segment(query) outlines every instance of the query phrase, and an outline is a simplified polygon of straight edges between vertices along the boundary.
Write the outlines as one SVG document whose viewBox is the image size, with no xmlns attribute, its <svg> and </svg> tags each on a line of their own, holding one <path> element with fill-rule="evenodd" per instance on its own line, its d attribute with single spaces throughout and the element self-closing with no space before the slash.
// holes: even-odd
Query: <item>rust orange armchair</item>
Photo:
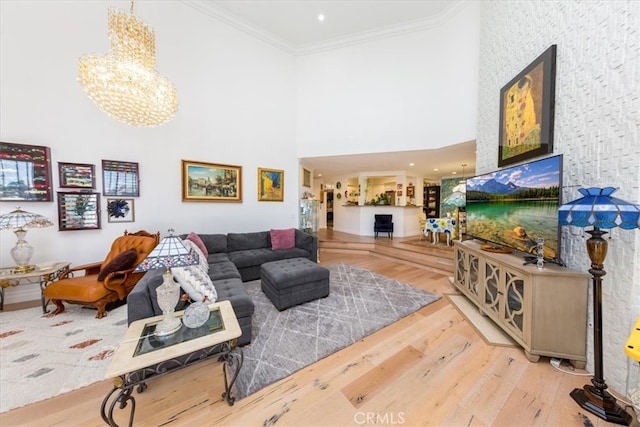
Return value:
<svg viewBox="0 0 640 427">
<path fill-rule="evenodd" d="M 98 311 L 96 318 L 106 317 L 106 304 L 125 299 L 144 273 L 133 273 L 134 268 L 159 244 L 159 233 L 151 234 L 143 230 L 135 233 L 129 233 L 125 231 L 124 235 L 115 239 L 111 246 L 111 250 L 103 261 L 71 268 L 56 281 L 46 287 L 44 291 L 44 298 L 51 301 L 57 306 L 53 314 L 62 313 L 65 309 L 63 302 L 96 306 Z M 74 273 L 84 271 L 84 275 L 75 277 Z"/>
</svg>

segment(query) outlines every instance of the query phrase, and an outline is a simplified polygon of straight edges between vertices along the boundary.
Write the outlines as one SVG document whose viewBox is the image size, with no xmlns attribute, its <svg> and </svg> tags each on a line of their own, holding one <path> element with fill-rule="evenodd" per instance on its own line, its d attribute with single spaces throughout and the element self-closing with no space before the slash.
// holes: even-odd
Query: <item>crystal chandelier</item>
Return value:
<svg viewBox="0 0 640 427">
<path fill-rule="evenodd" d="M 153 127 L 161 125 L 173 118 L 178 108 L 177 90 L 171 82 L 155 70 L 156 57 L 155 52 L 155 35 L 153 30 L 133 15 L 133 0 L 130 15 L 125 11 L 109 8 L 108 15 L 108 27 L 111 46 L 110 52 L 105 55 L 85 55 L 79 59 L 79 73 L 78 78 L 89 98 L 101 109 L 114 119 L 139 127 Z"/>
</svg>

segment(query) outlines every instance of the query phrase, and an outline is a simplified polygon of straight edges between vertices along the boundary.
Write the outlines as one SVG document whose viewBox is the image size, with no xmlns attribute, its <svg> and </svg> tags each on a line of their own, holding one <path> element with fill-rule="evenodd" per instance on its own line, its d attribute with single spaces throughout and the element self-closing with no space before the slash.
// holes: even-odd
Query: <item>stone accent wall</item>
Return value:
<svg viewBox="0 0 640 427">
<path fill-rule="evenodd" d="M 557 58 L 554 154 L 564 154 L 562 198 L 565 202 L 579 198 L 578 187 L 619 187 L 616 197 L 640 204 L 640 1 L 523 1 L 488 1 L 483 3 L 481 33 L 477 150 L 477 174 L 497 170 L 500 89 L 552 44 L 557 44 Z M 624 345 L 640 312 L 640 230 L 613 229 L 610 233 L 609 250 L 605 263 L 606 275 L 603 280 L 604 375 L 608 385 L 618 392 L 627 394 L 640 383 L 639 365 L 624 354 Z M 563 226 L 561 243 L 564 262 L 572 269 L 588 271 L 589 265 L 583 229 Z M 592 299 L 590 294 L 588 350 L 588 369 L 593 372 Z"/>
</svg>

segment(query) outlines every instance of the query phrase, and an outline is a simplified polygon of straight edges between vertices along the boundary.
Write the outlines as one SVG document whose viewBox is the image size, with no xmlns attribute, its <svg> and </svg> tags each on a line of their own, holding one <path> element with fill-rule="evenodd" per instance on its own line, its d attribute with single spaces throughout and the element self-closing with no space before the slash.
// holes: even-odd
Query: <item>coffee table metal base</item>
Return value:
<svg viewBox="0 0 640 427">
<path fill-rule="evenodd" d="M 244 358 L 242 349 L 238 348 L 233 351 L 235 347 L 235 339 L 234 341 L 221 343 L 208 348 L 197 351 L 184 357 L 165 361 L 150 367 L 119 376 L 114 378 L 114 387 L 104 398 L 101 407 L 101 417 L 109 426 L 118 427 L 113 417 L 116 406 L 123 411 L 130 403 L 131 407 L 128 426 L 133 426 L 136 404 L 132 391 L 137 387 L 138 393 L 142 393 L 147 387 L 146 382 L 198 362 L 206 360 L 210 357 L 217 356 L 222 363 L 225 390 L 221 395 L 231 407 L 235 403 L 235 398 L 232 394 L 232 388 L 237 378 L 242 366 Z M 236 366 L 232 375 L 229 367 Z"/>
</svg>

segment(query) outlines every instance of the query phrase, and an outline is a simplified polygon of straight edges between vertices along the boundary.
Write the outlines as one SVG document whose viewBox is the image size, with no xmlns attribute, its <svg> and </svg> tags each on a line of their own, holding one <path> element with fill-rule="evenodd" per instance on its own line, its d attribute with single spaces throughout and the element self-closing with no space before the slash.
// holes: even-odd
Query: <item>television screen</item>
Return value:
<svg viewBox="0 0 640 427">
<path fill-rule="evenodd" d="M 515 166 L 467 179 L 466 186 L 466 207 L 467 235 L 500 246 L 505 246 L 535 256 L 537 252 L 537 238 L 544 238 L 544 258 L 548 261 L 561 263 L 560 258 L 558 211 L 560 204 L 560 193 L 562 182 L 562 154 L 532 162 Z"/>
</svg>

